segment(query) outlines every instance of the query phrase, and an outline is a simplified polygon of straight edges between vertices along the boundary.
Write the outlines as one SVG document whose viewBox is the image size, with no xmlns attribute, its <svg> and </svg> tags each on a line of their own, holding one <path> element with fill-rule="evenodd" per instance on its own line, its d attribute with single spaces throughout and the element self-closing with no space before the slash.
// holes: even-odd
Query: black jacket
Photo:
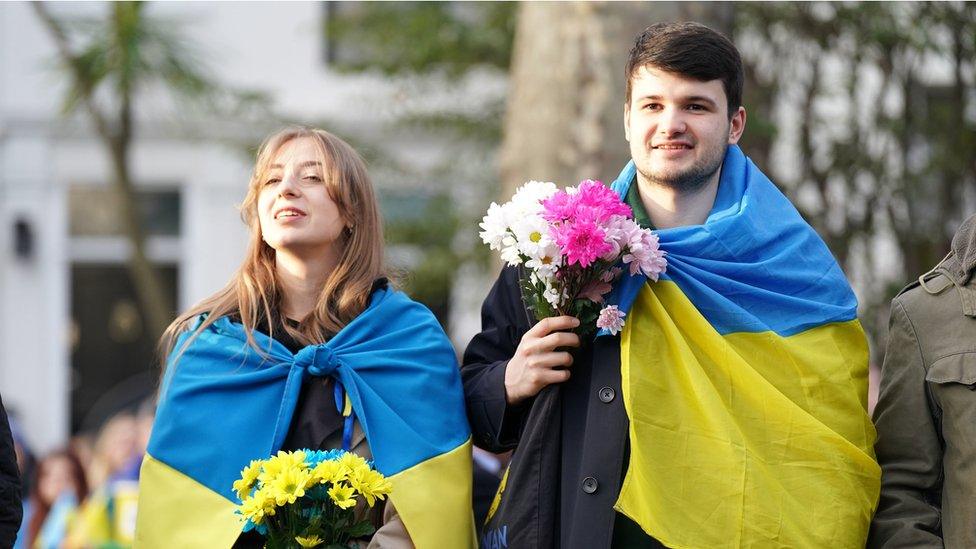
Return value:
<svg viewBox="0 0 976 549">
<path fill-rule="evenodd" d="M 0 547 L 13 547 L 22 520 L 21 481 L 13 442 L 7 416 L 3 406 L 2 400 L 0 400 Z"/>
<path fill-rule="evenodd" d="M 553 545 L 565 548 L 599 548 L 611 546 L 616 515 L 613 506 L 619 493 L 627 448 L 628 421 L 622 400 L 619 349 L 619 336 L 598 338 L 595 342 L 586 342 L 575 355 L 571 378 L 561 386 L 561 436 L 559 457 L 558 512 L 555 517 Z M 462 375 L 468 413 L 475 445 L 493 452 L 512 450 L 518 445 L 532 401 L 513 408 L 506 405 L 504 375 L 508 360 L 513 356 L 522 336 L 535 322 L 522 304 L 516 268 L 505 267 L 484 302 L 482 310 L 482 331 L 472 339 L 463 356 Z"/>
</svg>

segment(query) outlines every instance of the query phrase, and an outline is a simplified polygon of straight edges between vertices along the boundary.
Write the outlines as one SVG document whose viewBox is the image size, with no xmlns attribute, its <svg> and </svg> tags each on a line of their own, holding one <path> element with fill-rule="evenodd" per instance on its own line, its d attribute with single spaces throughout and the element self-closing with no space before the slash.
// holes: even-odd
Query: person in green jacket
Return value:
<svg viewBox="0 0 976 549">
<path fill-rule="evenodd" d="M 900 292 L 892 302 L 888 343 L 883 366 L 879 399 L 874 415 L 879 437 L 875 447 L 882 470 L 882 485 L 879 505 L 872 524 L 868 547 L 976 547 L 976 272 L 976 218 L 975 214 L 964 222 L 952 241 L 952 251 L 939 265 Z"/>
</svg>

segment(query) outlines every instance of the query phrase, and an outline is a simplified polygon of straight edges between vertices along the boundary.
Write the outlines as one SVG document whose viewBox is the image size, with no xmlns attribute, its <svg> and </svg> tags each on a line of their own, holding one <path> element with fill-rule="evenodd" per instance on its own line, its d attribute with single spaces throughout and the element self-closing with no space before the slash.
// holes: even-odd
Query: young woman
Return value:
<svg viewBox="0 0 976 549">
<path fill-rule="evenodd" d="M 30 497 L 30 502 L 33 513 L 28 524 L 27 535 L 27 547 L 39 547 L 43 549 L 60 547 L 66 536 L 70 521 L 76 509 L 85 499 L 88 493 L 88 486 L 84 469 L 76 456 L 68 450 L 60 450 L 47 455 L 38 463 Z"/>
<path fill-rule="evenodd" d="M 370 547 L 462 547 L 474 544 L 470 504 L 471 482 L 470 441 L 455 353 L 430 311 L 391 288 L 385 276 L 382 225 L 375 195 L 363 161 L 347 143 L 323 130 L 294 128 L 271 135 L 261 147 L 241 213 L 252 233 L 246 258 L 229 285 L 183 314 L 165 332 L 162 344 L 169 355 L 155 424 L 142 470 L 137 537 L 139 547 L 221 547 L 258 545 L 261 540 L 242 534 L 232 484 L 250 460 L 265 458 L 280 450 L 344 448 L 374 460 L 376 468 L 390 479 L 394 488 L 385 508 L 372 513 L 377 530 L 368 542 Z"/>
</svg>

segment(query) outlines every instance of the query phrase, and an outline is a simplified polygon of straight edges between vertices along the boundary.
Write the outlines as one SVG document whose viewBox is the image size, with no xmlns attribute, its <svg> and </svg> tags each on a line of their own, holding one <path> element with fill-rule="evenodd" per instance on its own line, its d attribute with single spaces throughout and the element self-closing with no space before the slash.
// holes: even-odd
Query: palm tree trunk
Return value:
<svg viewBox="0 0 976 549">
<path fill-rule="evenodd" d="M 31 4 L 54 38 L 60 57 L 85 90 L 82 100 L 99 136 L 110 156 L 113 174 L 112 187 L 118 199 L 123 234 L 129 242 L 130 252 L 127 265 L 151 337 L 156 338 L 162 334 L 174 313 L 174 308 L 163 289 L 158 275 L 146 254 L 146 240 L 139 214 L 128 162 L 128 154 L 132 136 L 132 116 L 131 93 L 127 91 L 120 99 L 118 131 L 114 132 L 107 116 L 99 109 L 94 100 L 92 83 L 84 81 L 84 74 L 78 69 L 75 55 L 71 50 L 67 36 L 61 26 L 40 1 Z"/>
</svg>

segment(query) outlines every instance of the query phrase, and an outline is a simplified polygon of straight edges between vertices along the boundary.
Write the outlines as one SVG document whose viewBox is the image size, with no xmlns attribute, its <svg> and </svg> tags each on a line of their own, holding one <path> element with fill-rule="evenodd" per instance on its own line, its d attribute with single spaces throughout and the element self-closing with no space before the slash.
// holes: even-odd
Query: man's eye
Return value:
<svg viewBox="0 0 976 549">
<path fill-rule="evenodd" d="M 651 110 L 660 110 L 661 106 L 660 104 L 656 103 L 652 103 L 645 105 L 644 109 Z"/>
<path fill-rule="evenodd" d="M 698 104 L 692 104 L 688 106 L 689 111 L 690 110 L 697 111 L 703 111 L 707 109 L 702 105 Z"/>
</svg>

